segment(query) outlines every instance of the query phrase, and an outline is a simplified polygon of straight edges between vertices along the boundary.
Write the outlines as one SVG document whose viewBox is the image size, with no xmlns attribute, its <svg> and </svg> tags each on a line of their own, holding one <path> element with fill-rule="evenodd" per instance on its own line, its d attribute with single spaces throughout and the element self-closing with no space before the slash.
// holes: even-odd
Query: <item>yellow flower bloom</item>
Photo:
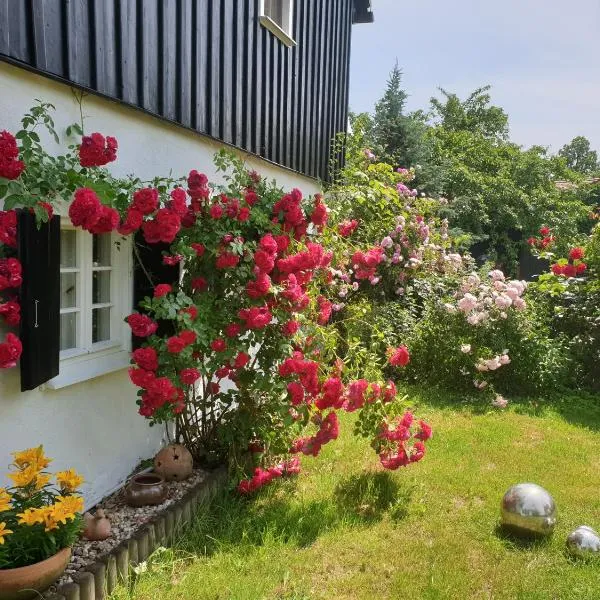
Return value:
<svg viewBox="0 0 600 600">
<path fill-rule="evenodd" d="M 30 508 L 21 513 L 16 515 L 18 519 L 18 524 L 31 526 L 40 523 L 44 523 L 44 518 L 43 509 Z"/>
<path fill-rule="evenodd" d="M 39 473 L 39 469 L 37 469 L 33 464 L 13 473 L 9 473 L 8 477 L 13 480 L 15 487 L 24 487 L 35 481 Z"/>
<path fill-rule="evenodd" d="M 83 477 L 76 473 L 72 468 L 68 470 L 59 472 L 56 473 L 56 479 L 60 486 L 63 491 L 72 492 L 80 486 L 84 481 Z"/>
<path fill-rule="evenodd" d="M 11 506 L 10 502 L 11 498 L 10 494 L 7 492 L 5 488 L 0 488 L 0 513 L 5 511 L 10 510 Z"/>
<path fill-rule="evenodd" d="M 36 490 L 40 490 L 44 488 L 49 482 L 52 476 L 48 474 L 44 474 L 40 473 L 41 474 L 38 474 L 35 482 L 35 486 Z"/>
<path fill-rule="evenodd" d="M 6 528 L 6 523 L 2 522 L 0 522 L 0 545 L 3 545 L 5 541 L 4 538 L 7 535 L 13 533 L 13 531 Z"/>
<path fill-rule="evenodd" d="M 28 449 L 20 452 L 13 452 L 14 464 L 21 469 L 31 466 L 35 466 L 36 470 L 40 471 L 48 466 L 51 460 L 44 455 L 43 446 Z"/>
<path fill-rule="evenodd" d="M 54 520 L 58 523 L 66 524 L 67 520 L 71 520 L 75 519 L 75 513 L 70 511 L 69 507 L 59 502 L 53 506 L 53 511 L 52 515 Z"/>
<path fill-rule="evenodd" d="M 47 532 L 58 528 L 58 523 L 54 516 L 54 506 L 46 506 L 37 510 L 40 511 L 39 512 L 43 518 L 43 522 L 45 527 L 45 531 Z"/>
<path fill-rule="evenodd" d="M 67 514 L 72 514 L 73 516 L 77 513 L 82 513 L 84 506 L 84 499 L 80 496 L 73 496 L 57 496 L 57 504 L 61 504 L 61 509 Z"/>
</svg>

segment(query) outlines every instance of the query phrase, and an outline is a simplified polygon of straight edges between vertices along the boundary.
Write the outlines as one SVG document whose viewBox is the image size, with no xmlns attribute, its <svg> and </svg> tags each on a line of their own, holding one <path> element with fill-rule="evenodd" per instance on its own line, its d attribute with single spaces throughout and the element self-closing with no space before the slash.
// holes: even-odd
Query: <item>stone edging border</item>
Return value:
<svg viewBox="0 0 600 600">
<path fill-rule="evenodd" d="M 129 539 L 124 541 L 96 561 L 73 575 L 74 582 L 61 585 L 56 592 L 47 596 L 47 600 L 105 600 L 114 590 L 118 584 L 127 583 L 131 575 L 131 568 L 146 560 L 158 547 L 171 545 L 174 541 L 191 522 L 198 508 L 208 502 L 228 482 L 226 469 L 220 468 L 209 473 L 207 477 L 183 496 L 147 523 Z"/>
</svg>

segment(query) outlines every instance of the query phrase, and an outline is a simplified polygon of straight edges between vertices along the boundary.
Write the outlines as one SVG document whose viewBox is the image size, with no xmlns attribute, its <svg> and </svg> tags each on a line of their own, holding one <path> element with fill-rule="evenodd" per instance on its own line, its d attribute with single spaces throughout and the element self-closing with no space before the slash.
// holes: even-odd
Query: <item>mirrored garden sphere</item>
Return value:
<svg viewBox="0 0 600 600">
<path fill-rule="evenodd" d="M 555 503 L 551 495 L 542 487 L 533 483 L 520 483 L 509 488 L 502 499 L 501 508 L 501 522 L 504 527 L 518 534 L 544 536 L 551 535 L 557 522 Z"/>
<path fill-rule="evenodd" d="M 569 534 L 567 538 L 567 547 L 569 552 L 574 556 L 580 557 L 595 556 L 600 556 L 600 538 L 595 530 L 588 526 L 583 525 L 578 527 Z"/>
</svg>

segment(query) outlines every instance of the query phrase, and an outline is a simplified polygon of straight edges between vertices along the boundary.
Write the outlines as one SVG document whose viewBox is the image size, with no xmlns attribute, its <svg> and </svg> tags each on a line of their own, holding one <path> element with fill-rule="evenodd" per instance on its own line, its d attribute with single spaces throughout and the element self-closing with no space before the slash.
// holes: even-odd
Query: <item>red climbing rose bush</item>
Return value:
<svg viewBox="0 0 600 600">
<path fill-rule="evenodd" d="M 339 436 L 340 412 L 357 413 L 355 433 L 370 438 L 384 468 L 398 468 L 420 460 L 431 429 L 423 424 L 413 430 L 397 421 L 401 413 L 394 381 L 387 377 L 364 378 L 340 359 L 333 320 L 336 307 L 327 295 L 341 267 L 331 248 L 342 249 L 342 263 L 355 262 L 355 280 L 372 283 L 389 250 L 385 244 L 361 248 L 349 239 L 359 223 L 329 223 L 329 209 L 320 194 L 305 198 L 300 190 L 284 191 L 252 171 L 230 153 L 220 151 L 214 160 L 224 183 L 218 186 L 196 169 L 180 179 L 159 176 L 149 181 L 113 177 L 105 166 L 117 159 L 118 140 L 98 132 L 85 136 L 81 125 L 70 126 L 67 136 L 82 136 L 65 155 L 53 156 L 45 151 L 34 128 L 41 123 L 56 138 L 49 105 L 40 104 L 23 118 L 23 131 L 2 136 L 2 169 L 15 179 L 0 182 L 5 211 L 0 214 L 0 239 L 4 247 L 14 248 L 17 237 L 15 207 L 33 211 L 39 222 L 46 222 L 57 208 L 67 212 L 72 224 L 94 234 L 115 232 L 123 236 L 135 236 L 134 250 L 139 243 L 162 252 L 162 264 L 175 267 L 169 281 L 157 280 L 150 265 L 142 264 L 138 250 L 133 251 L 153 290 L 126 319 L 136 340 L 129 376 L 137 391 L 138 412 L 152 424 L 175 424 L 175 437 L 189 447 L 197 461 L 208 463 L 228 460 L 233 469 L 248 476 L 240 484 L 240 493 L 250 493 L 278 477 L 298 473 L 301 455 L 314 456 Z M 19 322 L 18 288 L 22 281 L 21 265 L 10 252 L 0 254 L 0 292 L 10 295 L 0 306 L 0 317 L 11 326 Z M 22 349 L 18 337 L 10 332 L 0 347 L 0 367 L 14 367 Z M 410 359 L 408 347 L 389 348 L 387 356 L 389 374 L 405 368 Z"/>
<path fill-rule="evenodd" d="M 241 481 L 240 492 L 249 493 L 276 477 L 296 472 L 298 462 L 286 455 L 318 455 L 324 445 L 338 438 L 340 421 L 337 413 L 359 411 L 360 433 L 375 438 L 388 417 L 397 394 L 393 381 L 352 380 L 330 343 L 327 332 L 332 315 L 332 303 L 321 293 L 333 282 L 332 254 L 323 241 L 338 233 L 328 226 L 328 209 L 319 194 L 306 199 L 298 189 L 286 193 L 254 172 L 248 172 L 240 161 L 225 152 L 218 155 L 215 164 L 225 173 L 225 186 L 210 185 L 206 177 L 192 170 L 183 186 L 162 192 L 143 190 L 134 193 L 132 206 L 143 215 L 141 230 L 147 243 L 171 242 L 162 259 L 165 264 L 182 264 L 182 277 L 176 282 L 151 281 L 155 290 L 127 320 L 134 335 L 142 340 L 142 347 L 134 351 L 130 379 L 138 388 L 139 412 L 154 424 L 175 420 L 178 434 L 199 461 L 221 460 L 226 456 L 243 470 L 242 458 L 250 453 L 261 462 L 250 478 Z M 405 347 L 390 351 L 390 364 L 400 369 L 410 358 Z M 161 214 L 173 228 L 154 227 Z M 420 454 L 409 453 L 414 463 Z"/>
</svg>

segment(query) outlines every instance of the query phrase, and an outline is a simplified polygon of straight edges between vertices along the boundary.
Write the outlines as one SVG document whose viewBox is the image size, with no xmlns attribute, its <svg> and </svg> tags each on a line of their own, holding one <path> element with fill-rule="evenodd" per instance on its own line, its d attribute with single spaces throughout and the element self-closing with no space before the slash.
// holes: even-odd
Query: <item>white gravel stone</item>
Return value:
<svg viewBox="0 0 600 600">
<path fill-rule="evenodd" d="M 94 507 L 93 512 L 100 508 L 104 510 L 111 523 L 112 536 L 105 541 L 89 541 L 82 538 L 74 544 L 71 560 L 64 574 L 48 592 L 56 590 L 58 586 L 73 581 L 73 575 L 82 570 L 110 551 L 122 542 L 131 538 L 147 523 L 185 495 L 191 489 L 206 479 L 208 473 L 200 469 L 195 469 L 190 477 L 183 481 L 177 481 L 167 482 L 168 493 L 165 501 L 160 505 L 135 508 L 127 505 L 124 499 L 124 487 L 104 499 Z"/>
</svg>

